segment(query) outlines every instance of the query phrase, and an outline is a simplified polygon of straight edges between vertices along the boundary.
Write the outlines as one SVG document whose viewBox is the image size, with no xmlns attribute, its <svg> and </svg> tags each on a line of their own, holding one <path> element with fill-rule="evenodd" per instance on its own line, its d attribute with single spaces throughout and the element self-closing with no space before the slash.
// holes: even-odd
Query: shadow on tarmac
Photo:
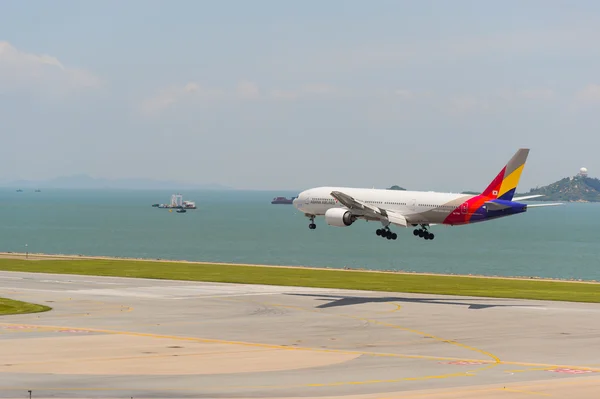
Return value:
<svg viewBox="0 0 600 399">
<path fill-rule="evenodd" d="M 322 301 L 329 301 L 329 302 L 315 307 L 319 309 L 370 303 L 394 302 L 427 304 L 438 305 L 453 305 L 466 306 L 470 309 L 477 310 L 498 307 L 520 307 L 524 305 L 513 304 L 481 303 L 478 302 L 493 301 L 497 302 L 502 300 L 501 298 L 479 299 L 455 299 L 451 300 L 436 298 L 417 298 L 395 297 L 371 297 L 349 296 L 335 295 L 313 294 L 289 293 L 285 294 L 286 295 L 312 297 Z M 531 307 L 536 305 L 527 305 Z"/>
</svg>

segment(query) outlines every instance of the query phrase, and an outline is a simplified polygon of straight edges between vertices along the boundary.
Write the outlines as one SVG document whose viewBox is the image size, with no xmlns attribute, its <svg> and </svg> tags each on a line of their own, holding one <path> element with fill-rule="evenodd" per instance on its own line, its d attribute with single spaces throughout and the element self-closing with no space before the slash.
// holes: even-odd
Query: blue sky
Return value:
<svg viewBox="0 0 600 399">
<path fill-rule="evenodd" d="M 600 108 L 600 3 L 591 1 L 482 2 L 478 1 L 339 1 L 130 1 L 5 2 L 0 17 L 0 125 L 3 144 L 0 148 L 0 180 L 39 179 L 82 173 L 104 178 L 137 177 L 220 183 L 240 188 L 301 189 L 317 185 L 388 186 L 395 183 L 413 189 L 454 190 L 483 189 L 519 146 L 532 149 L 520 186 L 522 190 L 557 180 L 587 166 L 593 176 L 600 175 L 598 119 Z"/>
</svg>

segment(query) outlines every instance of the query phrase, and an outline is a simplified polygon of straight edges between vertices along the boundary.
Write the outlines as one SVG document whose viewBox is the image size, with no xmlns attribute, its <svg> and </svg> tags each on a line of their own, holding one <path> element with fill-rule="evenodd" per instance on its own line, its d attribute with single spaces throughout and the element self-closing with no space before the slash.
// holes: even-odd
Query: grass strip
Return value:
<svg viewBox="0 0 600 399">
<path fill-rule="evenodd" d="M 199 264 L 180 262 L 154 262 L 150 261 L 89 259 L 61 260 L 40 260 L 0 259 L 0 270 L 11 271 L 105 276 L 178 280 L 308 287 L 430 294 L 546 300 L 600 303 L 600 284 L 592 284 L 572 282 L 563 282 L 457 276 L 444 276 L 332 270 L 320 270 L 297 268 L 211 264 Z"/>
<path fill-rule="evenodd" d="M 0 315 L 11 315 L 33 313 L 44 312 L 52 309 L 47 306 L 24 302 L 4 298 L 0 298 Z"/>
</svg>

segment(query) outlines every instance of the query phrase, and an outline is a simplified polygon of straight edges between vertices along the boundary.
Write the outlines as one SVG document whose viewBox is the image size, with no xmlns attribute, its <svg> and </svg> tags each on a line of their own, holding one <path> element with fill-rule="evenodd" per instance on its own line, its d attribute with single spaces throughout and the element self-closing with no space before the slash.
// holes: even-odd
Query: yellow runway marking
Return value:
<svg viewBox="0 0 600 399">
<path fill-rule="evenodd" d="M 377 311 L 373 313 L 381 314 L 397 312 L 401 310 L 401 305 L 396 303 L 389 303 L 394 306 L 394 308 L 390 310 L 384 311 Z"/>
<path fill-rule="evenodd" d="M 383 353 L 360 351 L 328 349 L 281 345 L 191 337 L 187 337 L 148 333 L 120 331 L 101 329 L 74 327 L 64 327 L 7 323 L 0 323 L 0 325 L 13 326 L 19 325 L 31 328 L 56 329 L 62 330 L 67 329 L 74 329 L 92 332 L 133 336 L 171 339 L 185 341 L 225 344 L 274 349 L 359 355 L 424 360 L 447 360 L 485 363 L 485 366 L 461 372 L 424 376 L 408 377 L 383 380 L 346 381 L 312 384 L 257 386 L 241 387 L 228 387 L 232 389 L 269 389 L 315 387 L 327 387 L 347 385 L 362 385 L 371 384 L 394 383 L 405 381 L 416 381 L 462 377 L 473 377 L 476 372 L 490 369 L 501 364 L 509 364 L 525 366 L 551 368 L 564 367 L 596 371 L 600 370 L 587 367 L 554 365 L 519 362 L 502 361 L 496 356 L 483 350 L 417 330 L 377 320 L 352 315 L 328 313 L 322 311 L 294 306 L 265 303 L 258 303 L 264 306 L 273 306 L 294 309 L 306 312 L 312 312 L 332 317 L 340 317 L 358 320 L 378 325 L 408 332 L 466 349 L 486 356 L 491 359 L 468 359 L 452 357 L 444 357 L 421 355 L 409 355 L 393 353 Z M 123 389 L 99 388 L 92 388 L 86 389 L 72 388 L 76 391 L 95 390 L 121 390 Z M 223 300 L 240 301 L 232 298 L 219 298 Z M 204 387 L 210 389 L 221 389 L 224 387 Z M 398 306 L 394 311 L 400 310 L 400 306 Z M 166 388 L 161 390 L 178 390 Z"/>
<path fill-rule="evenodd" d="M 541 370 L 559 368 L 567 368 L 579 370 L 587 370 L 596 372 L 600 372 L 600 368 L 585 366 L 562 365 L 526 362 L 500 360 L 499 358 L 492 354 L 473 347 L 468 346 L 455 341 L 447 340 L 416 330 L 376 320 L 351 315 L 328 313 L 314 309 L 288 305 L 283 305 L 271 303 L 252 302 L 267 306 L 274 306 L 321 314 L 329 316 L 335 316 L 347 318 L 352 318 L 373 323 L 416 333 L 443 342 L 452 343 L 455 345 L 481 353 L 493 359 L 494 360 L 484 359 L 476 359 L 454 358 L 453 360 L 472 362 L 482 362 L 494 365 L 512 365 L 530 367 L 539 367 Z M 423 359 L 438 360 L 438 358 L 433 356 L 417 355 L 413 355 Z M 230 298 L 220 298 L 221 300 L 236 301 L 241 301 L 240 299 Z M 448 358 L 440 360 L 451 360 Z"/>
<path fill-rule="evenodd" d="M 135 309 L 130 306 L 114 303 L 89 300 L 77 300 L 78 305 L 92 305 L 101 306 L 101 308 L 96 308 L 86 312 L 68 313 L 68 309 L 63 309 L 51 315 L 53 319 L 57 318 L 78 317 L 101 316 L 108 314 L 121 313 L 130 313 Z M 64 297 L 60 298 L 56 298 L 51 301 L 44 301 L 45 304 L 54 308 L 58 305 L 72 305 L 72 298 L 68 297 Z M 22 316 L 30 316 L 29 318 L 39 319 L 42 316 L 38 314 L 26 314 Z"/>
<path fill-rule="evenodd" d="M 412 333 L 435 340 L 439 342 L 447 343 L 459 347 L 479 353 L 492 359 L 492 363 L 488 360 L 462 360 L 465 361 L 473 361 L 486 363 L 489 365 L 466 371 L 468 373 L 472 373 L 476 371 L 482 371 L 490 369 L 501 364 L 501 360 L 496 356 L 483 350 L 451 340 L 449 340 L 417 330 L 381 321 L 352 315 L 323 313 L 323 312 L 297 306 L 291 306 L 272 303 L 265 303 L 254 301 L 251 302 L 259 303 L 265 306 L 282 307 L 296 309 L 296 310 L 312 312 L 334 316 L 359 320 Z M 228 300 L 238 301 L 236 299 L 232 298 Z"/>
<path fill-rule="evenodd" d="M 498 357 L 488 352 L 454 341 L 444 339 L 430 334 L 396 325 L 375 320 L 351 315 L 327 313 L 319 310 L 297 306 L 258 302 L 254 300 L 252 302 L 266 306 L 282 307 L 292 309 L 331 316 L 335 316 L 360 320 L 406 331 L 411 332 L 437 340 L 441 342 L 445 342 L 474 351 L 478 352 L 491 358 L 493 360 L 481 359 L 461 359 L 457 358 L 452 360 L 471 362 L 480 362 L 488 364 L 487 366 L 465 371 L 465 373 L 473 373 L 477 371 L 485 371 L 500 365 L 515 365 L 528 367 L 537 367 L 541 370 L 560 368 L 568 368 L 576 370 L 587 370 L 596 372 L 600 372 L 600 368 L 596 368 L 581 366 L 521 362 L 500 360 Z M 411 355 L 411 357 L 427 360 L 451 360 L 449 359 L 440 359 L 434 356 L 418 355 Z M 235 301 L 241 301 L 241 299 L 231 298 L 221 298 L 222 300 Z"/>
<path fill-rule="evenodd" d="M 326 383 L 298 385 L 299 386 L 290 386 L 290 388 L 311 387 L 330 387 L 334 386 L 357 385 L 375 384 L 388 383 L 395 383 L 405 381 L 418 381 L 434 379 L 441 379 L 453 377 L 471 377 L 475 376 L 466 372 L 456 372 L 458 373 L 453 373 L 438 375 L 425 376 L 409 377 L 405 377 L 396 379 L 378 380 L 354 381 L 346 381 Z"/>
<path fill-rule="evenodd" d="M 486 367 L 483 369 L 488 369 L 501 363 L 501 360 L 496 356 L 486 351 L 464 344 L 451 340 L 444 339 L 431 334 L 393 324 L 388 323 L 370 319 L 355 317 L 357 316 L 346 316 L 376 324 L 413 333 L 426 337 L 428 337 L 440 342 L 448 343 L 471 351 L 477 352 L 481 354 L 489 357 L 493 359 L 493 363 L 490 367 Z"/>
<path fill-rule="evenodd" d="M 73 327 L 46 326 L 0 323 L 0 326 L 4 325 L 11 326 L 25 326 L 28 328 L 40 328 L 46 331 L 54 331 L 72 329 L 109 334 L 113 334 L 134 336 L 169 339 L 208 343 L 212 343 L 258 347 L 276 349 L 306 351 L 343 354 L 356 355 L 362 355 L 378 357 L 391 357 L 422 360 L 438 360 L 461 361 L 471 361 L 484 362 L 487 360 L 482 360 L 466 359 L 454 357 L 442 357 L 422 355 L 409 355 L 393 353 L 383 353 L 363 351 L 342 350 L 317 348 L 294 346 L 289 346 L 272 344 L 254 343 L 239 341 L 231 341 L 225 340 L 194 337 L 189 337 L 166 335 L 150 333 L 131 332 L 89 328 Z"/>
<path fill-rule="evenodd" d="M 500 364 L 500 359 L 492 354 L 476 348 L 450 340 L 443 339 L 434 335 L 377 320 L 359 317 L 352 315 L 326 313 L 318 310 L 301 307 L 261 302 L 254 300 L 249 301 L 264 306 L 280 307 L 298 310 L 306 312 L 317 313 L 329 316 L 347 318 L 353 319 L 397 329 L 416 334 L 433 339 L 437 341 L 451 344 L 469 350 L 477 352 L 489 357 L 494 361 L 484 360 L 461 360 L 464 361 L 471 361 L 485 363 L 485 366 L 479 367 L 461 372 L 437 375 L 433 375 L 417 377 L 410 377 L 388 380 L 349 381 L 330 383 L 306 385 L 312 387 L 324 387 L 329 386 L 352 385 L 391 383 L 405 381 L 409 381 L 435 379 L 441 379 L 457 377 L 474 376 L 474 373 L 490 369 Z M 233 301 L 241 301 L 240 299 L 232 298 L 223 298 L 224 300 Z M 422 359 L 421 355 L 412 355 Z"/>
<path fill-rule="evenodd" d="M 548 396 L 552 396 L 551 394 L 538 392 L 522 390 L 510 388 L 505 388 L 501 389 L 497 389 L 499 390 L 517 393 L 529 394 L 530 395 Z"/>
<path fill-rule="evenodd" d="M 377 399 L 411 399 L 432 397 L 436 398 L 451 395 L 455 397 L 460 397 L 460 395 L 479 393 L 481 394 L 499 391 L 503 391 L 544 396 L 552 396 L 551 394 L 508 388 L 502 388 L 490 387 L 488 388 L 457 389 L 449 388 L 444 392 L 418 393 L 417 394 L 403 393 L 398 393 L 398 396 L 388 396 Z"/>
<path fill-rule="evenodd" d="M 550 369 L 561 368 L 567 368 L 575 370 L 586 370 L 594 372 L 600 372 L 600 368 L 595 368 L 584 366 L 564 365 L 550 364 L 536 363 L 532 363 L 512 361 L 501 361 L 500 364 L 509 365 L 514 365 L 536 367 L 528 370 L 525 369 L 512 371 L 514 372 L 537 371 Z"/>
<path fill-rule="evenodd" d="M 216 354 L 232 354 L 247 353 L 251 350 L 244 350 L 246 351 L 208 352 L 187 353 L 179 354 L 160 354 L 137 356 L 125 356 L 103 357 L 88 357 L 82 360 L 89 361 L 104 361 L 127 360 L 143 359 L 177 357 L 204 356 L 208 356 Z M 51 364 L 60 363 L 69 363 L 74 361 L 71 359 L 54 359 L 50 361 L 29 362 L 23 363 L 27 365 L 39 365 L 51 363 Z M 260 350 L 252 350 L 252 353 L 267 352 L 277 350 L 275 349 L 268 348 Z"/>
<path fill-rule="evenodd" d="M 550 369 L 557 368 L 553 366 L 551 367 L 538 367 L 523 369 L 505 370 L 505 372 L 510 373 L 520 373 L 524 372 L 541 371 L 552 370 Z"/>
</svg>

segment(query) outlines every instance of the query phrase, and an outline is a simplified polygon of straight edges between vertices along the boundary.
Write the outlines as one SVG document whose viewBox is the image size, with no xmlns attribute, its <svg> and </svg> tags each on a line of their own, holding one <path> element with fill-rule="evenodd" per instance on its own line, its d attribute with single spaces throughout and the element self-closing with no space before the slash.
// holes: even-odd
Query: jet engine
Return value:
<svg viewBox="0 0 600 399">
<path fill-rule="evenodd" d="M 341 227 L 346 227 L 351 225 L 357 218 L 351 214 L 348 210 L 340 208 L 329 208 L 325 213 L 325 219 L 327 224 L 332 226 Z"/>
</svg>

